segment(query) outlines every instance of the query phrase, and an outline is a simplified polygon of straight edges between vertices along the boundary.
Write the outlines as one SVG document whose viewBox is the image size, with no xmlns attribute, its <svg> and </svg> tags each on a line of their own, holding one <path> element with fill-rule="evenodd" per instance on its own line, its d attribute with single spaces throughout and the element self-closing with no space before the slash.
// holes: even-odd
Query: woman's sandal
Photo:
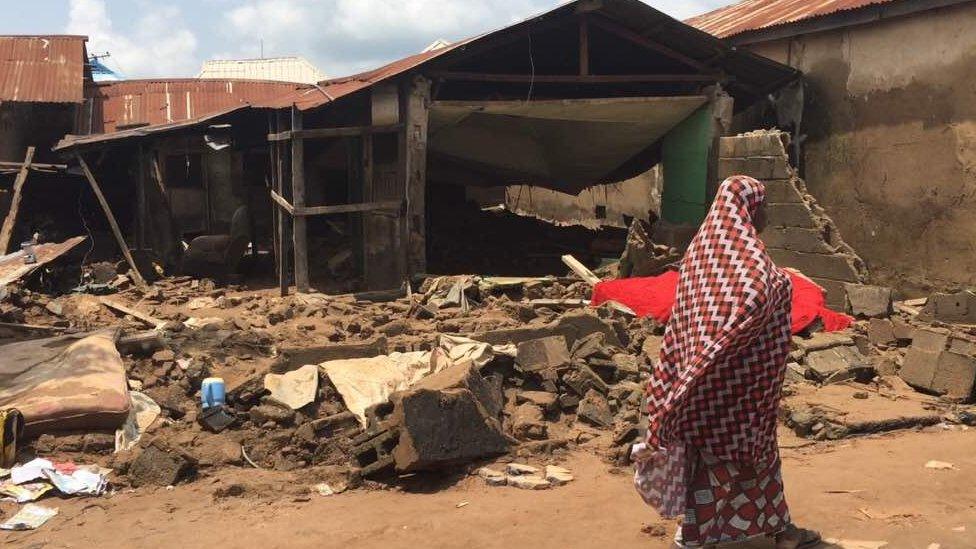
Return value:
<svg viewBox="0 0 976 549">
<path fill-rule="evenodd" d="M 776 549 L 810 549 L 818 545 L 823 541 L 821 536 L 818 532 L 811 530 L 799 528 L 795 526 L 791 525 L 775 536 L 776 544 Z M 782 545 L 785 543 L 793 542 L 795 539 L 796 545 Z"/>
</svg>

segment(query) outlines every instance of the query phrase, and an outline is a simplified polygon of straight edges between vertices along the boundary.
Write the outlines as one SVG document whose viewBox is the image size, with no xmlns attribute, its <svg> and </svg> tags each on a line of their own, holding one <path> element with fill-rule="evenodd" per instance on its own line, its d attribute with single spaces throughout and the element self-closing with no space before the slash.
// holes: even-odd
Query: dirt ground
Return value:
<svg viewBox="0 0 976 549">
<path fill-rule="evenodd" d="M 631 487 L 629 470 L 615 470 L 589 452 L 577 451 L 564 462 L 577 476 L 571 484 L 546 491 L 525 491 L 507 487 L 488 487 L 477 476 L 464 477 L 446 487 L 425 481 L 398 491 L 362 490 L 326 497 L 315 494 L 295 495 L 305 491 L 285 474 L 237 468 L 222 469 L 218 475 L 170 489 L 140 489 L 107 497 L 43 502 L 60 507 L 61 513 L 38 531 L 0 534 L 0 542 L 9 547 L 51 548 L 72 547 L 179 547 L 300 548 L 307 547 L 378 548 L 405 547 L 456 548 L 666 547 L 673 527 L 644 506 Z M 796 521 L 819 530 L 828 538 L 888 542 L 887 549 L 916 548 L 964 549 L 976 547 L 976 430 L 959 430 L 948 431 L 941 428 L 819 443 L 783 436 L 781 441 L 789 501 Z M 951 462 L 956 470 L 925 469 L 928 460 Z M 243 487 L 243 495 L 218 497 L 215 493 L 230 486 Z M 5 512 L 14 510 L 10 504 L 2 504 Z"/>
</svg>

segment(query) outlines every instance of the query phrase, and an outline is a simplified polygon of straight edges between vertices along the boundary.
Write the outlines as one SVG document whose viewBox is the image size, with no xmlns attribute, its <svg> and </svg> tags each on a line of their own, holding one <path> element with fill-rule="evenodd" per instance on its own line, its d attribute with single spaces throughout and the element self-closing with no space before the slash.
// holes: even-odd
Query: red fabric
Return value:
<svg viewBox="0 0 976 549">
<path fill-rule="evenodd" d="M 707 216 L 682 261 L 672 315 L 666 327 L 660 359 L 652 373 L 646 389 L 647 439 L 634 450 L 637 467 L 635 485 L 642 498 L 665 516 L 675 517 L 684 514 L 696 452 L 713 456 L 719 461 L 754 465 L 773 464 L 778 457 L 776 438 L 777 412 L 790 342 L 790 315 L 791 285 L 789 276 L 772 262 L 752 223 L 753 214 L 766 198 L 763 184 L 746 176 L 734 176 L 722 182 Z"/>
<path fill-rule="evenodd" d="M 678 271 L 670 271 L 661 275 L 653 277 L 641 277 L 606 281 L 598 283 L 593 290 L 592 305 L 597 306 L 609 300 L 617 301 L 629 307 L 640 317 L 650 316 L 662 324 L 667 323 L 670 318 L 678 283 L 679 275 Z M 792 282 L 793 289 L 791 305 L 791 332 L 796 335 L 820 317 L 825 331 L 830 332 L 843 330 L 850 326 L 854 320 L 850 317 L 833 311 L 826 307 L 823 290 L 805 277 L 786 270 Z"/>
</svg>

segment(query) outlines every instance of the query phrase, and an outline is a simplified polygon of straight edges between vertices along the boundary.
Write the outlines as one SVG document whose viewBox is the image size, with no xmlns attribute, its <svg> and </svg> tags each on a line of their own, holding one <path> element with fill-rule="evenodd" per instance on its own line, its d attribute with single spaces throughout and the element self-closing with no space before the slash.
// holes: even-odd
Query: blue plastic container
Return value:
<svg viewBox="0 0 976 549">
<path fill-rule="evenodd" d="M 225 386 L 223 378 L 211 377 L 203 380 L 201 384 L 201 400 L 203 409 L 218 406 L 223 406 L 225 403 Z"/>
</svg>

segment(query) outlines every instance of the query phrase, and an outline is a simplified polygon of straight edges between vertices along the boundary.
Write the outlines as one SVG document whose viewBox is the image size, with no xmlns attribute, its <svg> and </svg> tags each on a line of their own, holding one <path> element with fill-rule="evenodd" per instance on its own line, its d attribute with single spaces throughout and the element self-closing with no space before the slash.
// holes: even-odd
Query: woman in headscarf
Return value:
<svg viewBox="0 0 976 549">
<path fill-rule="evenodd" d="M 679 548 L 741 541 L 763 535 L 775 537 L 777 549 L 813 548 L 820 540 L 818 533 L 793 527 L 784 495 L 776 435 L 777 412 L 790 342 L 790 277 L 774 265 L 757 233 L 765 226 L 765 190 L 762 183 L 747 176 L 734 176 L 721 183 L 711 208 L 682 261 L 675 303 L 665 334 L 661 354 L 646 389 L 647 434 L 645 442 L 633 449 L 637 467 L 635 483 L 643 499 L 666 517 L 684 517 L 674 541 Z"/>
</svg>

